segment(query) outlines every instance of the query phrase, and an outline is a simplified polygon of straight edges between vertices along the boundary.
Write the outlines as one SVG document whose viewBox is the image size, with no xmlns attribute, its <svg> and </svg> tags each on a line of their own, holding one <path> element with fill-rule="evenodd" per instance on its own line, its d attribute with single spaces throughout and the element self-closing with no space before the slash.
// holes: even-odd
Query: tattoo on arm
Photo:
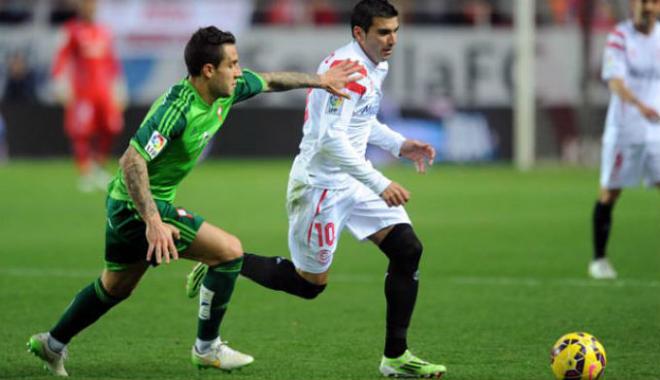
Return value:
<svg viewBox="0 0 660 380">
<path fill-rule="evenodd" d="M 120 159 L 120 164 L 122 168 L 127 190 L 140 215 L 145 222 L 158 214 L 158 210 L 151 194 L 146 161 L 131 145 Z"/>
<path fill-rule="evenodd" d="M 309 87 L 317 88 L 321 86 L 320 77 L 316 74 L 312 74 L 293 72 L 272 72 L 268 73 L 260 73 L 260 75 L 265 81 L 267 85 L 266 91 L 278 92 L 279 91 L 284 91 L 301 88 L 311 88 Z"/>
</svg>

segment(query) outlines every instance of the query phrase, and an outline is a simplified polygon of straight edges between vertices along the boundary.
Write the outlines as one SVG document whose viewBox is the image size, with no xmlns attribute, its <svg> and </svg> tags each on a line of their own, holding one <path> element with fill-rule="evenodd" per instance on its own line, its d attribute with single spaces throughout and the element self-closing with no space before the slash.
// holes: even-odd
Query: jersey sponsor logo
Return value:
<svg viewBox="0 0 660 380">
<path fill-rule="evenodd" d="M 168 140 L 157 131 L 154 131 L 151 136 L 145 148 L 145 150 L 152 160 L 154 158 L 163 150 Z"/>
<path fill-rule="evenodd" d="M 654 68 L 643 68 L 629 67 L 629 73 L 632 78 L 644 80 L 660 80 L 660 72 Z"/>
<path fill-rule="evenodd" d="M 369 104 L 361 108 L 356 111 L 356 114 L 362 116 L 372 116 L 377 115 L 377 114 L 379 110 L 379 106 L 378 102 L 373 104 Z"/>
<path fill-rule="evenodd" d="M 342 106 L 343 104 L 344 98 L 334 95 L 333 95 L 329 98 L 326 113 L 331 114 L 335 114 L 337 115 L 341 113 Z"/>
</svg>

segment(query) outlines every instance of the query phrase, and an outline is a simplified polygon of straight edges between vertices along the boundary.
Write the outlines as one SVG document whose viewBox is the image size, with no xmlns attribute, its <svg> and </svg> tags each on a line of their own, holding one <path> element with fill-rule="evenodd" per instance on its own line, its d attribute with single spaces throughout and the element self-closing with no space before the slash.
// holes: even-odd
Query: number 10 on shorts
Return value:
<svg viewBox="0 0 660 380">
<path fill-rule="evenodd" d="M 324 244 L 328 246 L 332 246 L 335 241 L 335 227 L 334 223 L 330 222 L 324 225 L 319 222 L 313 224 L 316 231 L 318 238 L 318 247 L 324 247 Z"/>
</svg>

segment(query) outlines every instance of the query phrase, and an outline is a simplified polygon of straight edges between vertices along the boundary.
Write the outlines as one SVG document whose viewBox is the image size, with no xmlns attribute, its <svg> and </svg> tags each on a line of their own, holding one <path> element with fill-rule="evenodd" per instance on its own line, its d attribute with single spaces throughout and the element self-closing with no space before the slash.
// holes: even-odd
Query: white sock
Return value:
<svg viewBox="0 0 660 380">
<path fill-rule="evenodd" d="M 48 332 L 48 338 L 47 343 L 49 348 L 53 351 L 57 353 L 61 353 L 66 346 L 65 344 L 59 341 L 53 337 Z"/>
<path fill-rule="evenodd" d="M 210 351 L 212 345 L 215 341 L 220 339 L 219 337 L 217 338 L 209 341 L 203 340 L 196 338 L 195 345 L 197 352 L 202 354 L 207 352 Z"/>
</svg>

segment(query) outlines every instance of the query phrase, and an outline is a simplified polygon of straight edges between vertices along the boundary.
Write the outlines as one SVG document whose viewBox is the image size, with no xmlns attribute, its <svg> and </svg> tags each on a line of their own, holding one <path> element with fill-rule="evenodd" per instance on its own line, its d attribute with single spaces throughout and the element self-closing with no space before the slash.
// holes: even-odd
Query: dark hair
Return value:
<svg viewBox="0 0 660 380">
<path fill-rule="evenodd" d="M 398 16 L 398 12 L 395 7 L 386 0 L 362 0 L 354 7 L 351 16 L 351 29 L 352 33 L 355 26 L 361 27 L 366 33 L 373 24 L 373 18 L 377 17 L 390 18 Z"/>
<path fill-rule="evenodd" d="M 232 33 L 222 31 L 214 26 L 207 27 L 198 29 L 191 37 L 185 48 L 184 57 L 188 72 L 192 76 L 199 76 L 204 65 L 209 63 L 216 67 L 219 65 L 223 58 L 222 51 L 219 47 L 224 44 L 236 44 L 236 39 Z"/>
</svg>

